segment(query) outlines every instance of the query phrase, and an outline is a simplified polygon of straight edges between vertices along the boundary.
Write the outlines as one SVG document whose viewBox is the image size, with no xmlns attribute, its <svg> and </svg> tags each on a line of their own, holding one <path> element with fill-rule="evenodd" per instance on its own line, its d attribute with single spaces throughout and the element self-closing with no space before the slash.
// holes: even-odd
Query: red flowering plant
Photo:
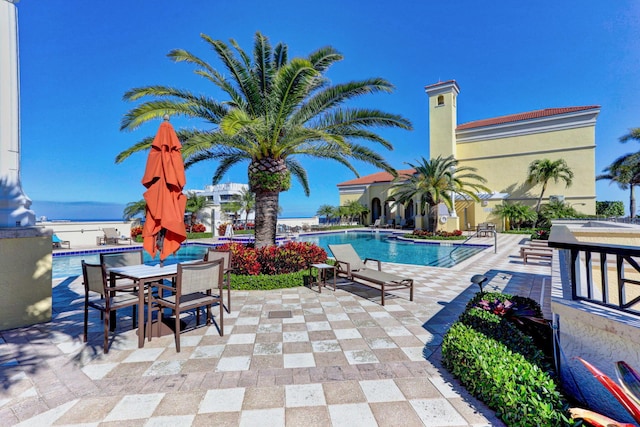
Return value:
<svg viewBox="0 0 640 427">
<path fill-rule="evenodd" d="M 142 234 L 143 228 L 142 226 L 135 226 L 137 227 L 132 227 L 130 231 L 131 238 L 135 240 L 137 236 Z"/>
<path fill-rule="evenodd" d="M 316 245 L 310 243 L 298 242 L 288 242 L 281 246 L 272 245 L 258 249 L 238 243 L 231 243 L 220 246 L 220 250 L 230 250 L 232 253 L 232 268 L 234 273 L 244 275 L 256 275 L 261 274 L 272 275 L 296 272 L 308 268 L 309 264 L 323 262 L 327 260 L 327 254 L 323 249 Z"/>
<path fill-rule="evenodd" d="M 198 223 L 193 225 L 192 224 L 190 231 L 194 233 L 201 233 L 206 231 L 206 229 L 205 225 Z"/>
</svg>

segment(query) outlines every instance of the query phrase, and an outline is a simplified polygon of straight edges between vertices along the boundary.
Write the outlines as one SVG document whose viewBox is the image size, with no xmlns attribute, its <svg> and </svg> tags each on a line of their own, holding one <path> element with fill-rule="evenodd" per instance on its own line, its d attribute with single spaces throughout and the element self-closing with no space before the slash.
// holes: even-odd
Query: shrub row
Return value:
<svg viewBox="0 0 640 427">
<path fill-rule="evenodd" d="M 523 333 L 515 324 L 506 317 L 478 307 L 478 302 L 494 300 L 516 302 L 520 306 L 528 306 L 532 312 L 539 311 L 539 305 L 530 299 L 495 293 L 481 293 L 469 303 L 466 310 L 445 335 L 442 346 L 443 364 L 454 376 L 458 378 L 468 391 L 491 407 L 508 426 L 551 426 L 574 425 L 569 418 L 563 399 L 551 374 L 543 352 L 535 345 L 532 338 Z"/>
<path fill-rule="evenodd" d="M 232 289 L 243 290 L 266 290 L 297 287 L 302 286 L 305 282 L 309 274 L 309 270 L 303 270 L 298 272 L 275 275 L 268 275 L 262 274 L 249 276 L 233 274 L 231 276 L 231 285 Z"/>
<path fill-rule="evenodd" d="M 461 230 L 455 230 L 451 232 L 445 231 L 440 231 L 434 232 L 423 230 L 413 230 L 410 234 L 406 234 L 403 236 L 407 238 L 418 239 L 441 240 L 462 240 L 466 238 L 463 234 Z"/>
<path fill-rule="evenodd" d="M 327 259 L 326 251 L 318 246 L 307 242 L 288 242 L 280 246 L 269 246 L 258 249 L 238 243 L 229 243 L 221 246 L 219 250 L 230 250 L 232 253 L 232 270 L 239 275 L 276 275 L 297 272 L 308 268 L 309 264 L 325 262 Z"/>
</svg>

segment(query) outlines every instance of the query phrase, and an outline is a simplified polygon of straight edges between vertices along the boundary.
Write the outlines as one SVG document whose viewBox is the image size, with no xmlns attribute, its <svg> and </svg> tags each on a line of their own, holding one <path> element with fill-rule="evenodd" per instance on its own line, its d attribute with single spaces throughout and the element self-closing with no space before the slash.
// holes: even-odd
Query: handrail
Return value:
<svg viewBox="0 0 640 427">
<path fill-rule="evenodd" d="M 454 249 L 449 253 L 449 257 L 453 260 L 453 256 L 452 255 L 455 251 L 459 249 L 466 243 L 474 237 L 478 237 L 480 231 L 477 231 L 471 235 L 460 244 L 456 245 Z M 494 230 L 482 230 L 483 233 L 489 232 L 493 233 L 494 237 L 494 253 L 497 253 L 497 246 L 498 248 L 497 239 L 497 232 Z"/>
<path fill-rule="evenodd" d="M 640 316 L 640 282 L 636 279 L 640 271 L 640 266 L 637 261 L 640 257 L 640 247 L 580 242 L 574 239 L 563 239 L 561 240 L 549 240 L 549 246 L 558 249 L 563 254 L 560 259 L 566 260 L 566 264 L 569 268 L 569 276 L 571 291 L 571 299 L 586 301 L 612 309 Z M 625 274 L 625 271 L 637 276 L 633 279 L 629 274 Z"/>
</svg>

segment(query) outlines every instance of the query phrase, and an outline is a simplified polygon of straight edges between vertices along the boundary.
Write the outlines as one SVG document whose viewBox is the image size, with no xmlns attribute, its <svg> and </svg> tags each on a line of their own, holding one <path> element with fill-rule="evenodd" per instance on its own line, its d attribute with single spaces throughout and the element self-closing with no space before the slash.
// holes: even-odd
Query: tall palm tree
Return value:
<svg viewBox="0 0 640 427">
<path fill-rule="evenodd" d="M 195 73 L 207 80 L 229 98 L 224 101 L 167 86 L 149 86 L 131 89 L 123 97 L 129 101 L 152 98 L 133 108 L 123 118 L 121 129 L 132 130 L 144 123 L 167 114 L 199 119 L 209 126 L 204 129 L 179 130 L 178 135 L 183 144 L 182 152 L 187 167 L 202 161 L 213 160 L 219 162 L 213 176 L 213 183 L 219 182 L 230 168 L 247 161 L 250 190 L 256 194 L 256 246 L 260 247 L 275 243 L 279 193 L 290 189 L 291 175 L 300 182 L 305 194 L 310 195 L 307 174 L 298 158 L 304 156 L 333 160 L 347 167 L 358 175 L 350 160 L 363 161 L 395 175 L 395 171 L 381 155 L 360 142 L 376 143 L 389 150 L 393 145 L 373 131 L 374 127 L 412 128 L 410 122 L 401 116 L 374 109 L 343 106 L 346 102 L 362 95 L 393 90 L 393 86 L 381 77 L 335 84 L 323 75 L 332 65 L 344 57 L 331 46 L 320 48 L 307 56 L 289 59 L 287 45 L 280 43 L 273 47 L 266 36 L 256 32 L 252 58 L 232 39 L 229 45 L 202 33 L 201 37 L 216 53 L 225 70 L 221 73 L 204 60 L 186 50 L 176 49 L 167 55 L 176 62 L 187 62 L 195 67 Z M 135 152 L 148 149 L 152 140 L 151 136 L 119 154 L 115 162 L 120 162 Z"/>
<path fill-rule="evenodd" d="M 493 213 L 507 220 L 508 220 L 509 229 L 515 226 L 519 230 L 523 222 L 531 221 L 532 222 L 536 220 L 537 216 L 535 212 L 531 207 L 518 202 L 510 203 L 503 201 L 502 205 L 497 205 L 493 211 Z"/>
<path fill-rule="evenodd" d="M 200 196 L 194 192 L 188 192 L 187 195 L 186 206 L 185 211 L 191 214 L 190 225 L 193 226 L 197 221 L 199 213 L 208 207 L 212 206 L 212 202 L 204 196 Z"/>
<path fill-rule="evenodd" d="M 553 180 L 555 184 L 560 181 L 564 181 L 566 187 L 571 186 L 574 175 L 564 159 L 560 159 L 553 161 L 546 159 L 534 160 L 529 166 L 527 182 L 533 186 L 538 184 L 542 184 L 542 188 L 536 206 L 536 214 L 539 215 L 541 202 L 549 181 Z"/>
<path fill-rule="evenodd" d="M 324 216 L 327 224 L 330 222 L 330 218 L 334 215 L 335 209 L 333 206 L 326 204 L 322 204 L 318 209 L 316 213 L 319 216 Z"/>
<path fill-rule="evenodd" d="M 250 212 L 254 211 L 255 207 L 255 194 L 248 189 L 247 188 L 243 188 L 240 194 L 239 201 L 242 207 L 242 209 L 245 213 L 245 229 L 248 222 L 248 217 Z"/>
<path fill-rule="evenodd" d="M 439 203 L 444 203 L 450 210 L 452 206 L 452 195 L 457 194 L 466 196 L 476 201 L 480 201 L 476 193 L 480 191 L 490 191 L 484 184 L 486 180 L 475 173 L 476 169 L 468 166 L 458 166 L 458 162 L 453 156 L 445 157 L 439 156 L 429 161 L 423 158 L 417 165 L 406 163 L 416 171 L 411 176 L 399 176 L 394 181 L 399 183 L 391 189 L 396 205 L 404 205 L 413 200 L 418 202 L 418 207 L 421 212 L 425 212 L 425 204 L 429 207 L 428 211 L 431 218 L 429 229 L 435 232 L 438 226 L 437 216 Z"/>
<path fill-rule="evenodd" d="M 624 142 L 623 143 L 627 142 L 631 140 L 635 140 L 640 142 L 640 128 L 631 128 L 628 134 L 626 134 L 621 137 L 620 138 L 620 142 Z"/>
<path fill-rule="evenodd" d="M 143 217 L 146 212 L 146 201 L 144 199 L 137 201 L 128 203 L 125 207 L 123 212 L 123 216 L 126 221 L 130 220 L 137 215 L 142 215 Z"/>
<path fill-rule="evenodd" d="M 640 184 L 640 152 L 623 155 L 619 157 L 611 164 L 603 170 L 604 174 L 597 175 L 595 180 L 603 180 L 605 179 L 617 184 L 620 189 L 624 190 L 629 189 L 630 193 L 629 205 L 630 213 L 630 217 L 634 218 L 636 213 L 635 186 Z"/>
<path fill-rule="evenodd" d="M 358 220 L 358 224 L 362 222 L 362 216 L 369 210 L 357 200 L 354 200 L 347 202 L 345 206 L 348 213 L 351 221 L 355 218 L 359 219 Z"/>
</svg>

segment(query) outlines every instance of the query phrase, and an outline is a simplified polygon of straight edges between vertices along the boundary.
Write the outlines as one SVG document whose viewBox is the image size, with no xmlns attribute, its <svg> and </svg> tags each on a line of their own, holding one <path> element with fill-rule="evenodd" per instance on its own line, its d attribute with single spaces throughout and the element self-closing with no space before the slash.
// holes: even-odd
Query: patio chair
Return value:
<svg viewBox="0 0 640 427">
<path fill-rule="evenodd" d="M 144 263 L 143 258 L 143 250 L 135 250 L 133 251 L 125 251 L 105 253 L 100 253 L 100 264 L 103 265 L 108 275 L 108 269 L 110 268 L 127 266 L 132 265 L 139 265 Z M 137 292 L 138 283 L 126 278 L 117 278 L 117 284 L 121 286 L 131 286 L 130 292 Z M 133 319 L 135 324 L 136 318 L 136 307 L 133 308 Z M 109 281 L 108 276 L 107 279 Z"/>
<path fill-rule="evenodd" d="M 221 259 L 223 260 L 224 278 L 221 290 L 225 288 L 227 289 L 227 296 L 226 311 L 230 314 L 230 274 L 232 270 L 231 265 L 232 255 L 232 251 L 219 251 L 214 248 L 210 248 L 205 256 L 204 261 L 213 261 Z"/>
<path fill-rule="evenodd" d="M 336 261 L 337 275 L 343 274 L 350 280 L 360 280 L 359 283 L 381 290 L 381 305 L 385 306 L 385 291 L 404 288 L 409 288 L 410 292 L 410 301 L 413 301 L 413 279 L 407 278 L 390 273 L 381 271 L 381 261 L 367 258 L 363 261 L 357 253 L 351 244 L 339 244 L 337 245 L 328 245 Z M 366 263 L 374 260 L 377 264 L 377 270 L 368 268 Z"/>
<path fill-rule="evenodd" d="M 199 325 L 200 308 L 206 306 L 206 325 L 210 324 L 211 318 L 211 305 L 217 303 L 220 308 L 220 317 L 218 325 L 219 335 L 224 336 L 223 323 L 223 296 L 222 287 L 224 273 L 223 260 L 206 261 L 191 263 L 178 264 L 177 271 L 177 277 L 175 287 L 162 284 L 158 284 L 159 292 L 157 297 L 151 296 L 148 301 L 150 311 L 154 303 L 159 310 L 159 321 L 162 322 L 164 308 L 170 308 L 175 314 L 175 323 L 174 330 L 176 346 L 176 351 L 180 353 L 180 336 L 181 330 L 180 313 L 196 309 L 196 325 Z M 165 296 L 163 290 L 171 290 L 171 295 Z M 218 290 L 218 295 L 213 294 L 214 289 Z"/>
<path fill-rule="evenodd" d="M 374 223 L 369 225 L 370 228 L 380 228 L 381 219 L 379 218 L 375 220 Z"/>
<path fill-rule="evenodd" d="M 111 244 L 118 245 L 121 240 L 128 241 L 132 245 L 132 239 L 123 236 L 119 236 L 117 229 L 113 228 L 103 228 L 104 236 L 104 243 L 107 245 Z"/>
<path fill-rule="evenodd" d="M 70 248 L 70 241 L 65 240 L 61 240 L 55 233 L 52 236 L 52 244 L 53 248 L 58 249 L 62 248 L 65 244 L 69 250 Z"/>
<path fill-rule="evenodd" d="M 88 308 L 91 307 L 100 311 L 103 322 L 104 335 L 103 346 L 104 354 L 108 353 L 108 344 L 110 320 L 111 314 L 117 310 L 132 306 L 134 311 L 139 301 L 137 293 L 133 292 L 134 288 L 134 284 L 114 286 L 109 286 L 107 280 L 106 271 L 103 265 L 95 264 L 87 264 L 83 259 L 82 264 L 83 281 L 85 292 L 84 315 L 84 342 L 88 341 Z M 100 295 L 100 299 L 90 299 L 91 292 Z M 135 328 L 136 323 L 134 314 L 133 327 Z"/>
</svg>

